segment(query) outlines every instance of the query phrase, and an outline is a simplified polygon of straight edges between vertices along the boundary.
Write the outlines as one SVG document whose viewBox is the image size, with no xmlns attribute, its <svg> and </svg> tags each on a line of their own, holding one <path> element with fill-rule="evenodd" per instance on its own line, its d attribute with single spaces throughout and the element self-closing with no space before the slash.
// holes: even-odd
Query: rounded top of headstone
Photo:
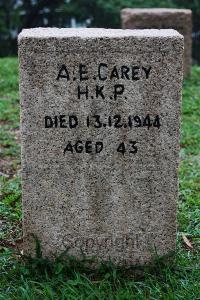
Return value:
<svg viewBox="0 0 200 300">
<path fill-rule="evenodd" d="M 170 29 L 144 29 L 140 30 L 124 29 L 113 29 L 91 28 L 33 28 L 31 29 L 23 29 L 21 33 L 19 34 L 18 39 L 27 38 L 72 38 L 76 37 L 81 38 L 112 38 L 135 37 L 139 38 L 144 37 L 174 37 L 181 36 L 176 30 Z"/>
<path fill-rule="evenodd" d="M 156 14 L 154 15 L 163 14 L 179 14 L 177 13 L 184 14 L 192 14 L 192 11 L 190 9 L 186 9 L 170 8 L 124 8 L 123 10 L 122 8 L 122 13 L 126 13 L 143 14 Z"/>
</svg>

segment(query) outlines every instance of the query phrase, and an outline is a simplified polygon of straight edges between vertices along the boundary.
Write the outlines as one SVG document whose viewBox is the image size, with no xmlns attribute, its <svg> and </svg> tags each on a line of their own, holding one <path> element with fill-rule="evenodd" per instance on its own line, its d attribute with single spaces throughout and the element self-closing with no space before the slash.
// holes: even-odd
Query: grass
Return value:
<svg viewBox="0 0 200 300">
<path fill-rule="evenodd" d="M 0 300 L 14 299 L 39 300 L 50 299 L 54 300 L 59 299 L 115 299 L 120 300 L 131 299 L 159 299 L 170 300 L 175 299 L 194 300 L 200 299 L 200 269 L 199 262 L 200 212 L 200 67 L 193 67 L 191 78 L 184 81 L 183 98 L 180 162 L 180 193 L 178 201 L 178 226 L 177 253 L 170 258 L 157 258 L 152 265 L 141 268 L 121 269 L 113 266 L 111 263 L 102 265 L 96 271 L 90 268 L 87 261 L 78 262 L 72 257 L 67 256 L 57 258 L 55 262 L 51 262 L 42 258 L 39 251 L 36 258 L 32 259 L 21 256 L 16 250 L 17 245 L 20 249 L 21 239 L 21 202 L 20 167 L 19 122 L 18 68 L 17 58 L 2 58 L 0 62 L 0 180 L 1 187 L 0 198 Z"/>
</svg>

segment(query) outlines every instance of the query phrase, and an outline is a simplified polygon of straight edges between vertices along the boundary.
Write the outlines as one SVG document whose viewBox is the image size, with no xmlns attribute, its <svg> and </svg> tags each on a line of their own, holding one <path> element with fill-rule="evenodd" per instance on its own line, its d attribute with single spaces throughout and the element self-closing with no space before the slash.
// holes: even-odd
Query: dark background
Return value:
<svg viewBox="0 0 200 300">
<path fill-rule="evenodd" d="M 0 0 L 0 56 L 9 56 L 17 54 L 17 35 L 23 28 L 40 27 L 96 27 L 117 28 L 121 28 L 120 13 L 120 9 L 127 7 L 133 8 L 156 7 L 179 8 L 187 8 L 192 9 L 193 15 L 193 63 L 200 63 L 200 0 Z"/>
</svg>

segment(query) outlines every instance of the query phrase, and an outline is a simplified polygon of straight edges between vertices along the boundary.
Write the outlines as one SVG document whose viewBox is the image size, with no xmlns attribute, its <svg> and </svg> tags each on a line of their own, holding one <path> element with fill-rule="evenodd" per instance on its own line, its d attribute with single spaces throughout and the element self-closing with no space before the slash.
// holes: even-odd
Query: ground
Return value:
<svg viewBox="0 0 200 300">
<path fill-rule="evenodd" d="M 87 261 L 78 262 L 69 256 L 59 257 L 53 263 L 42 258 L 38 243 L 36 259 L 31 259 L 21 255 L 21 198 L 20 165 L 19 106 L 18 81 L 18 62 L 16 58 L 2 58 L 0 62 L 0 183 L 1 187 L 0 196 L 0 300 L 15 299 L 37 300 L 52 299 L 116 299 L 121 300 L 134 299 L 138 300 L 143 299 L 175 299 L 194 300 L 200 299 L 200 267 L 199 263 L 200 235 L 200 67 L 193 67 L 191 79 L 184 80 L 181 139 L 180 164 L 179 176 L 180 180 L 180 192 L 177 200 L 178 212 L 178 224 L 177 251 L 169 257 L 161 258 L 157 257 L 152 265 L 141 268 L 137 267 L 128 269 L 117 268 L 111 264 L 101 265 L 97 271 L 89 269 Z"/>
</svg>

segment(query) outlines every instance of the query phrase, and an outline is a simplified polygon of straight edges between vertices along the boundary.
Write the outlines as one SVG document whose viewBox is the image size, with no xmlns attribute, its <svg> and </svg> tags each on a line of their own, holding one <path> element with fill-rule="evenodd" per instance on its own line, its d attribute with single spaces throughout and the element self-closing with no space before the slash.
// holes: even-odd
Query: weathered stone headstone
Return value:
<svg viewBox="0 0 200 300">
<path fill-rule="evenodd" d="M 26 253 L 34 254 L 34 238 L 38 238 L 41 243 L 43 254 L 50 257 L 61 252 L 70 247 L 69 253 L 80 258 L 82 250 L 87 256 L 95 256 L 104 260 L 112 259 L 116 263 L 126 264 L 143 263 L 149 261 L 154 253 L 153 248 L 161 255 L 175 249 L 176 231 L 176 201 L 178 189 L 177 169 L 178 165 L 180 109 L 181 96 L 183 37 L 175 30 L 116 30 L 94 29 L 25 29 L 19 36 L 22 155 L 22 170 L 24 229 L 24 249 Z"/>
<path fill-rule="evenodd" d="M 142 9 L 136 9 L 126 8 L 121 11 L 122 28 L 127 29 L 145 29 L 149 28 L 164 29 L 171 28 L 176 30 L 184 36 L 184 72 L 186 76 L 190 74 L 191 70 L 192 54 L 192 11 L 189 9 L 178 9 L 156 8 L 150 9 L 146 8 Z"/>
</svg>

